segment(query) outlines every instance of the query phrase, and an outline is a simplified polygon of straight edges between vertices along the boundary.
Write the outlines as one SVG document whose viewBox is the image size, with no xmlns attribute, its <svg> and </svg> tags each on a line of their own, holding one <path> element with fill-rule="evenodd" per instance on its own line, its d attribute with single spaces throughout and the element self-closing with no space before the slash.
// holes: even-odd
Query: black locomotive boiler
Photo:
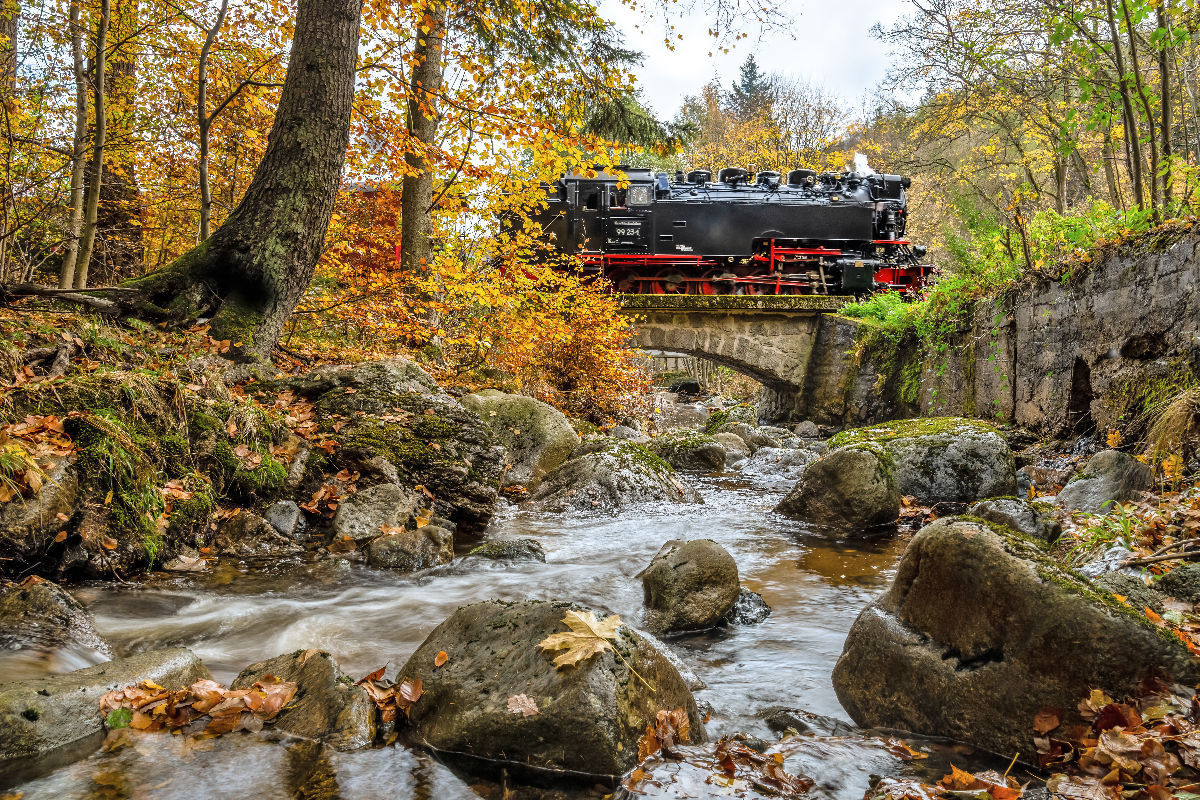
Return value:
<svg viewBox="0 0 1200 800">
<path fill-rule="evenodd" d="M 922 263 L 925 248 L 913 246 L 905 238 L 908 178 L 887 174 L 822 173 L 800 168 L 787 173 L 722 169 L 715 178 L 705 169 L 675 175 L 622 167 L 616 172 L 570 173 L 547 187 L 549 206 L 534 218 L 558 251 L 579 255 L 585 270 L 605 275 L 620 292 L 658 294 L 865 294 L 885 287 L 908 293 L 920 286 L 930 267 Z"/>
</svg>

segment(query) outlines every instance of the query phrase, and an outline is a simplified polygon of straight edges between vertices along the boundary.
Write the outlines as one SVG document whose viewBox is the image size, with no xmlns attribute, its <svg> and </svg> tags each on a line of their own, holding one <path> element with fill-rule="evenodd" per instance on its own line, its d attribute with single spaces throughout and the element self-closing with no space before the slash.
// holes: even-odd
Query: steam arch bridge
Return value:
<svg viewBox="0 0 1200 800">
<path fill-rule="evenodd" d="M 641 294 L 622 297 L 622 313 L 634 318 L 637 330 L 634 347 L 680 353 L 710 360 L 753 378 L 765 386 L 759 417 L 776 423 L 809 416 L 818 408 L 825 412 L 815 415 L 817 421 L 827 413 L 841 411 L 847 381 L 853 380 L 846 353 L 853 347 L 855 324 L 831 314 L 853 301 L 853 297 L 816 295 L 751 296 L 747 295 L 661 295 Z"/>
</svg>

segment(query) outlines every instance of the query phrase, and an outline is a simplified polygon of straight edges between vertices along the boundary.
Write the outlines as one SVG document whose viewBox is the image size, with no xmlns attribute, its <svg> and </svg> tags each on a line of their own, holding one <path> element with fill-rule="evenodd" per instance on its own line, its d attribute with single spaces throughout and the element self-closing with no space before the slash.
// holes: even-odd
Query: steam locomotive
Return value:
<svg viewBox="0 0 1200 800">
<path fill-rule="evenodd" d="M 922 262 L 926 250 L 905 240 L 907 176 L 855 172 L 823 173 L 797 168 L 785 176 L 773 171 L 748 172 L 739 168 L 721 169 L 714 180 L 710 171 L 677 172 L 674 177 L 644 169 L 618 167 L 616 172 L 569 173 L 547 188 L 549 204 L 534 219 L 558 251 L 580 255 L 585 270 L 608 277 L 619 292 L 647 294 L 865 294 L 884 288 L 914 293 L 931 268 Z"/>
</svg>

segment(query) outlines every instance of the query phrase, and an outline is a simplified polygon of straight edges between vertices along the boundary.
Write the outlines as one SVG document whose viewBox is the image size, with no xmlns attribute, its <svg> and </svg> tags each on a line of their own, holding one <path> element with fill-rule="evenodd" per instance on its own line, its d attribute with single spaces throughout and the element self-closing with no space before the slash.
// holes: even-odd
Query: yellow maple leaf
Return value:
<svg viewBox="0 0 1200 800">
<path fill-rule="evenodd" d="M 580 612 L 568 610 L 562 621 L 571 630 L 550 635 L 540 643 L 541 648 L 548 652 L 565 650 L 553 660 L 557 668 L 573 666 L 611 648 L 617 637 L 617 631 L 623 623 L 617 615 L 612 615 L 600 621 L 592 611 Z"/>
</svg>

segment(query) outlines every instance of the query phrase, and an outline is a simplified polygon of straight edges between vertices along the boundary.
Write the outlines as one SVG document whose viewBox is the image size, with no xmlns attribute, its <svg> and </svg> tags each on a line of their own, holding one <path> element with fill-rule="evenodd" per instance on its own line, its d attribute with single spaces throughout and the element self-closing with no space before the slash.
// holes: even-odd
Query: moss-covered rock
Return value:
<svg viewBox="0 0 1200 800">
<path fill-rule="evenodd" d="M 492 432 L 477 415 L 446 394 L 419 367 L 403 358 L 324 368 L 281 384 L 314 402 L 321 432 L 332 445 L 334 451 L 309 465 L 306 490 L 324 479 L 323 472 L 348 468 L 376 481 L 394 480 L 409 486 L 423 485 L 435 496 L 435 510 L 455 523 L 461 531 L 469 533 L 482 529 L 491 517 L 497 501 L 505 454 Z"/>
<path fill-rule="evenodd" d="M 571 459 L 547 476 L 525 504 L 527 508 L 554 512 L 573 511 L 615 514 L 626 507 L 655 502 L 702 502 L 695 490 L 681 481 L 671 466 L 657 455 L 636 444 L 609 440 L 598 440 L 581 447 Z"/>
<path fill-rule="evenodd" d="M 895 463 L 895 475 L 901 494 L 913 496 L 921 503 L 955 502 L 962 503 L 992 497 L 1013 496 L 1016 491 L 1016 464 L 1007 441 L 993 426 L 977 420 L 949 417 L 903 420 L 844 431 L 829 439 L 829 450 L 862 444 L 871 444 L 885 450 Z"/>
<path fill-rule="evenodd" d="M 1081 722 L 1077 704 L 1095 688 L 1116 697 L 1135 696 L 1148 678 L 1191 684 L 1200 679 L 1200 664 L 1177 639 L 1152 625 L 1145 617 L 1051 560 L 1038 545 L 1005 527 L 978 520 L 944 518 L 924 528 L 908 545 L 891 588 L 863 611 L 851 629 L 833 675 L 835 690 L 844 708 L 857 723 L 953 738 L 999 753 L 1035 753 L 1033 721 L 1046 708 L 1062 709 L 1064 728 Z"/>
<path fill-rule="evenodd" d="M 458 401 L 466 408 L 476 413 L 491 430 L 506 450 L 509 465 L 504 478 L 505 485 L 520 485 L 529 490 L 535 489 L 545 475 L 562 464 L 579 443 L 580 438 L 565 415 L 550 405 L 530 397 L 502 393 L 494 390 L 485 390 L 476 394 L 465 395 Z"/>
<path fill-rule="evenodd" d="M 723 445 L 712 437 L 699 432 L 686 430 L 673 430 L 656 437 L 646 444 L 647 449 L 656 454 L 676 469 L 689 471 L 712 472 L 722 470 L 725 464 L 727 453 Z"/>
<path fill-rule="evenodd" d="M 543 602 L 507 603 L 492 601 L 463 606 L 433 631 L 398 674 L 421 681 L 425 693 L 410 709 L 411 723 L 426 744 L 436 750 L 508 763 L 510 770 L 553 770 L 560 779 L 573 774 L 586 783 L 621 775 L 636 766 L 639 738 L 661 709 L 685 708 L 691 727 L 691 742 L 705 741 L 703 725 L 693 697 L 675 667 L 644 637 L 626 626 L 618 629 L 614 647 L 559 670 L 553 662 L 555 655 L 538 646 L 547 636 L 568 631 L 562 620 L 573 605 Z M 436 667 L 435 656 L 444 650 L 450 658 Z"/>
</svg>

